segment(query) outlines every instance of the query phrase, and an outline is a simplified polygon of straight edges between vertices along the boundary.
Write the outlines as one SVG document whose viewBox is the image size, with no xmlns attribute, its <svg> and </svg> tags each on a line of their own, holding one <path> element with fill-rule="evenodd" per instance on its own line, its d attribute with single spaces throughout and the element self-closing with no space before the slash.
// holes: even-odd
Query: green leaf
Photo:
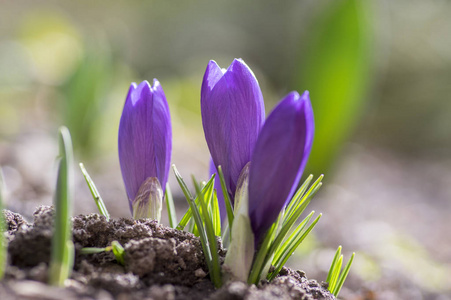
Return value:
<svg viewBox="0 0 451 300">
<path fill-rule="evenodd" d="M 295 68 L 296 72 L 294 79 L 293 90 L 309 89 L 315 114 L 315 139 L 307 167 L 308 171 L 314 173 L 327 170 L 338 153 L 341 147 L 356 126 L 368 97 L 371 79 L 373 59 L 371 42 L 372 35 L 370 26 L 371 2 L 362 0 L 348 0 L 344 1 L 335 1 L 325 6 L 324 13 L 309 26 L 309 40 L 304 42 L 305 47 L 299 54 L 299 60 Z"/>
<path fill-rule="evenodd" d="M 92 247 L 86 247 L 81 249 L 80 253 L 83 254 L 95 254 L 99 253 L 112 251 L 115 256 L 116 260 L 122 265 L 125 265 L 125 259 L 124 261 L 125 251 L 121 244 L 117 241 L 113 241 L 110 246 L 104 248 Z"/>
<path fill-rule="evenodd" d="M 202 195 L 204 200 L 207 207 L 207 214 L 209 214 L 209 218 L 211 219 L 212 218 L 211 213 L 211 209 L 210 207 L 214 192 L 214 173 L 211 179 L 210 177 L 209 183 L 208 186 L 206 182 L 202 182 Z M 199 209 L 199 211 L 203 220 L 203 216 L 204 212 L 201 204 L 200 206 L 200 199 L 198 194 L 195 200 L 195 202 Z M 190 228 L 189 232 L 192 232 L 194 235 L 199 236 L 199 232 L 197 228 L 195 223 L 190 223 L 193 225 Z M 205 225 L 205 221 L 204 220 L 204 225 Z"/>
<path fill-rule="evenodd" d="M 298 206 L 298 204 L 311 182 L 313 178 L 314 177 L 311 173 L 308 177 L 297 191 L 290 201 L 285 210 L 285 214 L 283 215 L 287 216 L 291 215 L 293 210 L 294 210 L 294 207 Z"/>
<path fill-rule="evenodd" d="M 266 234 L 264 239 L 258 250 L 254 260 L 248 280 L 248 284 L 258 284 L 263 269 L 266 265 L 268 253 L 272 242 L 275 236 L 275 232 L 277 228 L 277 224 L 275 222 L 271 227 Z"/>
<path fill-rule="evenodd" d="M 188 199 L 192 200 L 193 198 L 191 194 L 187 188 L 185 183 L 183 179 L 176 169 L 174 164 L 173 166 L 174 172 L 179 184 L 184 192 L 185 197 L 188 202 Z M 177 225 L 176 229 L 180 230 L 184 230 L 184 229 L 190 220 L 192 216 L 193 216 L 191 207 L 190 207 L 182 218 L 178 225 Z M 209 199 L 211 196 L 213 192 L 214 182 L 214 177 L 212 177 L 207 183 L 203 189 L 202 190 L 203 193 L 207 193 L 205 192 L 209 190 L 208 195 L 205 195 L 205 198 Z M 199 197 L 196 197 L 194 201 L 197 207 L 200 204 L 199 199 Z M 196 231 L 195 228 L 194 230 L 190 230 L 190 232 Z"/>
<path fill-rule="evenodd" d="M 117 262 L 124 266 L 125 265 L 124 254 L 125 256 L 125 251 L 121 244 L 117 241 L 113 241 L 111 244 L 112 251 L 116 258 Z"/>
<path fill-rule="evenodd" d="M 343 260 L 343 255 L 340 255 L 340 256 L 337 261 L 332 272 L 332 273 L 329 285 L 330 291 L 334 291 L 336 286 L 341 269 Z"/>
<path fill-rule="evenodd" d="M 233 224 L 234 216 L 232 205 L 229 196 L 225 182 L 224 176 L 222 170 L 222 166 L 218 166 L 217 171 L 218 169 L 218 173 L 220 180 L 221 186 L 224 198 L 227 215 L 229 232 L 229 239 L 233 238 L 232 237 L 231 229 Z"/>
<path fill-rule="evenodd" d="M 182 177 L 178 171 L 175 165 L 173 163 L 172 167 L 177 180 L 180 186 L 185 197 L 188 202 L 193 199 L 193 197 Z M 186 226 L 191 218 L 192 214 L 192 211 L 190 207 L 188 210 L 182 218 L 178 225 L 177 225 L 176 229 L 181 230 L 183 230 Z"/>
<path fill-rule="evenodd" d="M 207 266 L 210 271 L 213 269 L 212 265 L 212 261 L 211 250 L 210 250 L 206 231 L 203 224 L 203 220 L 202 219 L 198 208 L 192 198 L 187 198 L 187 201 L 189 205 L 193 215 L 193 218 L 196 224 L 199 231 L 199 236 L 203 250 Z"/>
<path fill-rule="evenodd" d="M 282 253 L 280 258 L 278 260 L 274 265 L 275 266 L 275 270 L 269 277 L 270 280 L 274 279 L 279 272 L 290 257 L 302 242 L 308 235 L 313 229 L 321 217 L 321 213 L 303 233 L 302 230 L 304 228 L 305 224 L 297 228 L 293 234 L 287 241 L 288 245 Z"/>
<path fill-rule="evenodd" d="M 220 213 L 216 191 L 214 191 L 214 194 L 212 198 L 211 205 L 211 211 L 213 224 L 214 230 L 216 236 L 221 236 L 221 222 Z"/>
<path fill-rule="evenodd" d="M 353 261 L 355 256 L 355 253 L 352 253 L 352 255 L 350 259 L 345 267 L 344 271 L 342 272 L 332 293 L 337 297 L 348 275 Z"/>
<path fill-rule="evenodd" d="M 295 222 L 299 217 L 310 202 L 312 198 L 320 188 L 322 184 L 321 182 L 324 177 L 323 173 L 310 187 L 307 193 L 304 192 L 311 180 L 307 179 L 301 187 L 293 198 L 292 197 L 293 204 L 284 216 L 283 225 L 284 226 L 289 222 Z"/>
<path fill-rule="evenodd" d="M 209 215 L 207 206 L 206 202 L 210 202 L 209 198 L 204 199 L 204 195 L 199 186 L 193 175 L 192 177 L 193 181 L 197 194 L 200 199 L 200 205 L 202 214 L 201 217 L 201 222 L 196 222 L 198 229 L 205 224 L 204 230 L 206 233 L 208 241 L 208 247 L 210 251 L 211 255 L 211 263 L 212 269 L 210 269 L 210 277 L 212 281 L 216 288 L 218 288 L 222 285 L 221 278 L 221 272 L 218 253 L 216 237 L 213 227 L 212 221 Z M 212 193 L 214 180 L 215 174 L 213 174 L 209 182 L 212 182 L 212 187 L 205 192 L 209 194 L 209 197 L 212 197 Z M 204 189 L 209 185 L 207 184 Z"/>
<path fill-rule="evenodd" d="M 89 254 L 93 254 L 100 253 L 108 251 L 107 246 L 107 248 L 89 247 L 85 247 L 80 250 L 80 254 L 86 255 Z"/>
<path fill-rule="evenodd" d="M 278 261 L 286 250 L 289 248 L 290 244 L 295 238 L 297 234 L 298 233 L 302 231 L 308 223 L 312 217 L 314 213 L 314 211 L 312 211 L 298 226 L 293 232 L 287 240 L 276 250 L 275 255 L 273 259 L 273 265 L 277 264 Z"/>
<path fill-rule="evenodd" d="M 187 186 L 184 181 L 183 178 L 178 171 L 174 163 L 172 166 L 172 167 L 177 180 L 184 194 L 186 199 L 193 199 L 193 197 Z"/>
<path fill-rule="evenodd" d="M 83 163 L 79 163 L 79 166 L 81 170 L 95 202 L 101 215 L 105 216 L 107 221 L 109 221 L 110 217 L 102 198 L 101 197 L 93 181 L 84 166 Z"/>
<path fill-rule="evenodd" d="M 273 225 L 266 235 L 262 247 L 258 250 L 256 258 L 252 267 L 248 282 L 250 284 L 257 284 L 263 275 L 264 268 L 269 265 L 270 261 L 272 261 L 276 251 L 284 240 L 286 236 L 300 216 L 312 198 L 322 185 L 321 181 L 323 177 L 322 174 L 301 198 L 300 201 L 294 199 L 295 203 L 291 209 L 291 214 L 284 213 L 284 211 L 281 212 L 277 221 Z"/>
<path fill-rule="evenodd" d="M 175 207 L 172 195 L 170 188 L 169 183 L 166 184 L 165 196 L 166 200 L 167 208 L 169 223 L 171 228 L 175 228 L 177 223 L 177 219 Z"/>
<path fill-rule="evenodd" d="M 330 267 L 326 281 L 329 285 L 329 291 L 331 286 L 330 284 L 333 272 L 336 264 L 338 260 L 341 255 L 342 246 L 339 246 L 336 252 Z"/>
<path fill-rule="evenodd" d="M 49 271 L 49 282 L 51 285 L 62 286 L 70 274 L 73 263 L 74 252 L 73 245 L 71 238 L 71 211 L 73 192 L 73 155 L 72 144 L 69 130 L 65 127 L 59 128 L 59 152 L 60 160 L 57 179 L 57 184 L 54 205 L 55 209 L 54 230 L 52 241 L 51 255 Z"/>
<path fill-rule="evenodd" d="M 280 231 L 277 235 L 269 250 L 267 255 L 266 260 L 267 261 L 280 245 L 296 221 L 297 221 L 312 197 L 321 186 L 321 181 L 322 177 L 320 177 L 310 188 L 306 194 L 302 198 L 300 202 L 299 206 L 295 207 L 293 212 L 291 216 L 288 216 L 287 222 L 283 222 L 283 225 Z"/>
</svg>

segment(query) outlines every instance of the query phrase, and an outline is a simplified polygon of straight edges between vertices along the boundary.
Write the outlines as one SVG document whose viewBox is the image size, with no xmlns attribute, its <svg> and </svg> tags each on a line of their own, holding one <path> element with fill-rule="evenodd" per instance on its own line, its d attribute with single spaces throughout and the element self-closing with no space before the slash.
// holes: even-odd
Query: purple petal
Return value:
<svg viewBox="0 0 451 300">
<path fill-rule="evenodd" d="M 164 191 L 169 173 L 170 161 L 172 146 L 172 133 L 169 110 L 163 90 L 155 78 L 152 88 L 147 81 L 144 81 L 137 86 L 133 83 L 130 88 L 124 107 L 120 122 L 118 139 L 119 157 L 122 174 L 129 202 L 134 200 L 143 182 L 150 177 L 157 177 Z"/>
<path fill-rule="evenodd" d="M 249 161 L 259 132 L 264 121 L 265 116 L 263 98 L 257 79 L 247 65 L 241 59 L 235 59 L 228 69 L 224 71 L 213 60 L 208 64 L 203 81 L 201 95 L 201 101 L 202 121 L 206 139 L 215 166 L 222 166 L 229 194 L 234 195 L 238 178 L 242 169 Z"/>
<path fill-rule="evenodd" d="M 293 194 L 304 169 L 312 146 L 314 130 L 313 112 L 307 91 L 301 96 L 296 92 L 291 92 L 279 103 L 266 120 L 256 144 L 252 159 L 249 181 L 249 213 L 257 245 Z"/>
</svg>

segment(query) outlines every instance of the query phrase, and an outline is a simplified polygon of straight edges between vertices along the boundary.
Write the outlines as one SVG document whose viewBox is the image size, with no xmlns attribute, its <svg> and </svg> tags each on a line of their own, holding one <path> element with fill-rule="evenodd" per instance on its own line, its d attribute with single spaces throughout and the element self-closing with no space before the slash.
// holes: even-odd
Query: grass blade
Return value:
<svg viewBox="0 0 451 300">
<path fill-rule="evenodd" d="M 217 195 L 215 190 L 212 198 L 211 205 L 212 218 L 214 230 L 216 236 L 221 236 L 221 221 L 219 208 Z"/>
<path fill-rule="evenodd" d="M 171 228 L 175 228 L 177 223 L 177 217 L 174 203 L 172 195 L 170 188 L 169 183 L 166 184 L 165 196 L 166 200 L 167 208 L 169 223 Z"/>
<path fill-rule="evenodd" d="M 192 176 L 193 182 L 201 204 L 202 212 L 201 216 L 204 224 L 205 224 L 205 230 L 207 235 L 212 262 L 211 264 L 212 268 L 210 271 L 210 276 L 212 281 L 214 285 L 218 288 L 222 285 L 221 280 L 221 271 L 220 267 L 219 260 L 216 237 L 213 227 L 212 221 L 209 215 L 207 206 L 206 201 L 210 203 L 210 199 L 208 198 L 204 201 L 204 196 L 194 176 Z M 215 175 L 215 173 L 210 180 L 213 184 Z M 209 198 L 213 196 L 210 192 Z M 199 229 L 199 224 L 196 224 L 198 227 Z"/>
<path fill-rule="evenodd" d="M 277 235 L 269 250 L 265 259 L 265 264 L 269 260 L 274 252 L 278 249 L 288 233 L 291 229 L 294 224 L 298 219 L 307 205 L 308 205 L 311 199 L 316 192 L 321 186 L 320 177 L 315 183 L 315 184 L 311 186 L 307 193 L 303 196 L 299 206 L 294 208 L 292 215 L 287 218 L 285 223 L 284 221 L 280 231 Z"/>
<path fill-rule="evenodd" d="M 107 221 L 109 221 L 110 217 L 102 198 L 89 174 L 82 163 L 78 163 L 81 170 L 95 202 L 101 215 L 105 216 Z"/>
<path fill-rule="evenodd" d="M 85 255 L 88 254 L 95 254 L 104 252 L 109 250 L 107 248 L 89 247 L 85 247 L 80 250 L 80 253 Z"/>
<path fill-rule="evenodd" d="M 291 215 L 292 212 L 294 207 L 295 207 L 302 198 L 302 197 L 310 184 L 313 178 L 313 176 L 311 173 L 309 176 L 299 188 L 296 192 L 295 194 L 290 201 L 286 209 L 285 210 L 285 216 L 287 216 Z"/>
<path fill-rule="evenodd" d="M 329 285 L 329 289 L 331 285 L 330 284 L 332 276 L 332 274 L 334 270 L 336 264 L 338 260 L 341 255 L 342 246 L 339 246 L 336 252 L 330 267 L 326 281 Z"/>
<path fill-rule="evenodd" d="M 217 168 L 220 181 L 223 194 L 224 198 L 227 215 L 228 220 L 229 236 L 229 240 L 231 240 L 232 236 L 231 230 L 232 228 L 234 216 L 231 200 L 230 200 L 229 196 L 225 182 L 224 175 L 222 171 L 222 166 L 218 166 L 218 168 Z"/>
<path fill-rule="evenodd" d="M 269 280 L 270 280 L 274 279 L 291 256 L 298 247 L 313 229 L 321 217 L 321 213 L 303 233 L 302 234 L 302 229 L 297 232 L 293 237 L 285 251 L 284 251 L 282 256 L 280 258 L 275 266 L 275 271 L 270 275 Z M 301 227 L 304 228 L 305 224 Z"/>
<path fill-rule="evenodd" d="M 175 165 L 173 163 L 172 167 L 177 180 L 188 203 L 193 199 L 193 197 L 182 177 L 178 171 Z M 182 218 L 178 225 L 177 225 L 176 229 L 180 230 L 184 230 L 184 229 L 188 223 L 192 216 L 192 211 L 190 207 L 188 210 Z"/>
<path fill-rule="evenodd" d="M 55 208 L 54 231 L 52 240 L 51 259 L 49 269 L 49 284 L 63 287 L 65 280 L 69 277 L 73 263 L 74 250 L 71 238 L 71 219 L 70 221 L 73 192 L 73 155 L 72 144 L 69 131 L 66 127 L 59 128 L 59 142 L 60 160 L 58 172 L 55 200 L 54 204 Z"/>
<path fill-rule="evenodd" d="M 3 192 L 4 188 L 3 181 L 3 176 L 1 168 L 0 169 L 0 280 L 2 280 L 4 276 L 5 268 L 6 270 L 7 254 L 7 242 L 5 237 L 3 233 L 6 231 L 6 223 L 4 218 L 3 209 L 4 209 L 3 204 Z"/>
<path fill-rule="evenodd" d="M 185 196 L 185 198 L 193 199 L 193 197 L 187 186 L 184 181 L 183 178 L 178 171 L 174 163 L 172 166 L 172 167 L 177 180 Z"/>
<path fill-rule="evenodd" d="M 117 241 L 113 241 L 110 246 L 104 248 L 94 247 L 86 247 L 81 249 L 80 253 L 83 254 L 95 254 L 99 253 L 112 251 L 118 263 L 122 265 L 125 265 L 124 254 L 125 256 L 125 251 L 121 244 Z"/>
<path fill-rule="evenodd" d="M 340 255 L 334 267 L 331 278 L 330 287 L 329 285 L 330 291 L 336 290 L 335 289 L 335 287 L 338 280 L 339 275 L 341 270 L 343 258 L 343 255 Z"/>
<path fill-rule="evenodd" d="M 355 253 L 352 253 L 352 255 L 350 259 L 346 265 L 344 270 L 340 276 L 336 285 L 332 293 L 333 293 L 335 297 L 338 297 L 339 292 L 340 292 L 343 285 L 348 275 L 353 261 L 355 256 Z"/>
<path fill-rule="evenodd" d="M 187 198 L 187 202 L 188 202 L 193 215 L 193 218 L 196 224 L 199 231 L 199 236 L 204 254 L 206 261 L 207 266 L 210 272 L 213 268 L 212 263 L 212 258 L 207 236 L 199 210 L 192 198 Z"/>
<path fill-rule="evenodd" d="M 262 270 L 266 266 L 266 262 L 265 258 L 268 256 L 268 252 L 270 248 L 272 242 L 274 238 L 277 225 L 275 222 L 268 231 L 265 236 L 265 238 L 259 248 L 255 257 L 248 280 L 248 284 L 258 284 Z"/>
<path fill-rule="evenodd" d="M 121 244 L 117 241 L 112 241 L 111 245 L 112 251 L 115 256 L 118 263 L 124 266 L 125 265 L 124 254 L 125 256 L 125 251 Z"/>
<path fill-rule="evenodd" d="M 283 223 L 284 227 L 289 221 L 292 222 L 293 220 L 290 221 L 291 218 L 293 218 L 295 222 L 300 215 L 307 206 L 314 195 L 319 189 L 322 185 L 321 181 L 324 177 L 324 175 L 320 175 L 318 179 L 312 184 L 306 193 L 302 192 L 301 194 L 300 190 L 302 187 L 297 191 L 300 193 L 295 193 L 299 195 L 298 199 L 293 198 L 293 205 L 285 215 Z M 305 188 L 309 187 L 305 184 Z M 304 187 L 305 181 L 303 185 Z"/>
<path fill-rule="evenodd" d="M 287 216 L 282 211 L 278 219 L 277 224 L 274 223 L 264 240 L 263 244 L 267 249 L 260 248 L 257 253 L 257 256 L 251 271 L 248 282 L 250 284 L 257 284 L 262 274 L 263 268 L 269 264 L 269 262 L 273 260 L 273 255 L 280 246 L 286 236 L 302 213 L 305 208 L 309 203 L 311 199 L 321 186 L 322 185 L 321 180 L 324 177 L 321 175 L 303 196 L 301 199 L 292 209 L 291 215 Z M 276 229 L 281 221 L 282 225 L 278 233 Z M 273 238 L 267 240 L 269 232 Z"/>
<path fill-rule="evenodd" d="M 289 246 L 295 239 L 296 235 L 300 232 L 302 232 L 312 217 L 314 213 L 314 211 L 312 211 L 298 226 L 293 232 L 290 236 L 283 244 L 283 245 L 276 250 L 275 255 L 273 259 L 273 265 L 277 264 L 277 263 L 279 259 L 283 254 Z"/>
<path fill-rule="evenodd" d="M 193 209 L 189 208 L 177 226 L 176 229 L 180 230 L 184 230 L 184 229 L 190 220 L 193 215 L 192 210 Z M 203 189 L 202 190 L 203 194 L 206 191 L 210 191 L 209 193 L 213 194 L 214 178 L 213 176 L 207 183 Z M 175 165 L 174 167 L 174 171 L 176 175 L 178 181 L 182 189 L 183 190 L 186 186 L 186 185 L 183 179 L 180 174 L 176 172 Z M 188 189 L 186 193 L 184 191 L 185 197 L 188 202 L 188 199 L 192 200 L 193 198 Z M 200 206 L 199 197 L 196 197 L 194 201 L 196 205 L 196 206 Z M 194 232 L 197 230 L 193 229 L 195 230 L 189 230 L 189 232 Z"/>
</svg>

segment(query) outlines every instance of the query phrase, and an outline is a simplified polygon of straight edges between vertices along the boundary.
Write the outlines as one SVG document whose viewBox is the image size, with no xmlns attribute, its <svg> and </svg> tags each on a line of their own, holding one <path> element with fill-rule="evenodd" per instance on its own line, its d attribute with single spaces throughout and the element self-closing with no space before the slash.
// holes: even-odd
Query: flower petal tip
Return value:
<svg viewBox="0 0 451 300">
<path fill-rule="evenodd" d="M 158 79 L 154 78 L 153 81 L 153 83 L 151 87 L 152 89 L 156 89 L 159 85 L 160 87 L 160 81 L 159 83 Z"/>
</svg>

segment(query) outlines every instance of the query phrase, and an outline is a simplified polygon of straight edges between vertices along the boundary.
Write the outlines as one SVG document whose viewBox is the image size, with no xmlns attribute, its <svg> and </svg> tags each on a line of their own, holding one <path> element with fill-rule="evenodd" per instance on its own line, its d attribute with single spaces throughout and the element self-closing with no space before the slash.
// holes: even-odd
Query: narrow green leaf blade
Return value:
<svg viewBox="0 0 451 300">
<path fill-rule="evenodd" d="M 192 210 L 193 209 L 189 208 L 177 226 L 176 229 L 180 230 L 184 230 L 184 229 L 190 220 L 193 214 L 192 215 Z M 211 178 L 202 190 L 204 192 L 213 188 L 214 186 L 214 180 Z M 177 171 L 176 177 L 179 182 L 179 183 L 183 191 L 183 189 L 182 185 L 186 187 L 186 185 L 183 180 L 183 179 Z M 184 192 L 186 200 L 190 199 L 192 200 L 193 198 L 188 190 L 187 194 Z M 200 203 L 199 202 L 199 197 L 197 196 L 194 201 L 197 207 Z M 190 232 L 194 232 L 196 230 L 190 230 Z"/>
<path fill-rule="evenodd" d="M 187 200 L 190 206 L 190 208 L 193 214 L 193 218 L 196 225 L 199 231 L 199 236 L 204 254 L 207 266 L 210 271 L 213 269 L 212 262 L 211 249 L 210 249 L 207 236 L 199 210 L 195 203 L 191 198 L 187 198 Z"/>
<path fill-rule="evenodd" d="M 322 185 L 321 181 L 325 177 L 322 173 L 318 178 L 310 187 L 306 193 L 302 193 L 302 197 L 300 192 L 300 197 L 294 200 L 294 203 L 292 207 L 289 212 L 285 214 L 284 223 L 284 227 L 289 221 L 291 222 L 296 221 L 310 202 L 310 201 Z"/>
<path fill-rule="evenodd" d="M 124 266 L 125 264 L 124 255 L 125 257 L 125 251 L 121 244 L 117 241 L 113 241 L 111 244 L 112 251 L 115 256 L 118 263 Z"/>
<path fill-rule="evenodd" d="M 337 250 L 334 257 L 330 267 L 326 281 L 328 284 L 329 282 L 329 287 L 330 289 L 330 284 L 332 276 L 333 271 L 338 260 L 338 259 L 341 255 L 342 246 L 340 245 L 337 249 Z"/>
<path fill-rule="evenodd" d="M 80 253 L 85 255 L 89 254 L 93 254 L 100 253 L 107 251 L 107 248 L 89 247 L 85 247 L 80 250 Z"/>
<path fill-rule="evenodd" d="M 55 205 L 54 230 L 52 241 L 51 258 L 49 272 L 49 283 L 52 285 L 63 286 L 70 273 L 73 262 L 73 251 L 74 251 L 71 239 L 71 219 L 70 221 L 73 192 L 73 155 L 72 144 L 69 130 L 65 127 L 61 127 L 59 131 L 59 142 L 60 160 L 58 172 L 54 207 Z"/>
<path fill-rule="evenodd" d="M 278 249 L 288 233 L 308 204 L 313 196 L 316 192 L 321 186 L 321 182 L 318 181 L 323 177 L 320 177 L 317 181 L 318 183 L 311 186 L 307 193 L 302 197 L 303 199 L 299 202 L 301 203 L 298 207 L 294 208 L 292 215 L 288 217 L 285 222 L 284 221 L 280 231 L 277 235 L 269 250 L 265 259 L 265 265 L 273 254 Z"/>
<path fill-rule="evenodd" d="M 95 202 L 101 215 L 105 216 L 107 221 L 109 221 L 110 217 L 110 216 L 106 208 L 105 204 L 98 191 L 94 183 L 86 169 L 83 164 L 84 163 L 79 163 L 79 166 L 81 170 Z"/>
<path fill-rule="evenodd" d="M 294 242 L 296 240 L 296 236 L 302 232 L 312 217 L 314 213 L 314 211 L 312 211 L 297 227 L 286 241 L 276 250 L 275 255 L 273 259 L 273 265 L 276 265 L 283 254 L 290 246 L 290 244 Z"/>
<path fill-rule="evenodd" d="M 353 261 L 355 256 L 355 253 L 352 253 L 352 255 L 350 259 L 346 265 L 345 268 L 340 276 L 336 285 L 332 293 L 333 293 L 335 297 L 338 297 L 340 291 L 348 275 Z"/>
<path fill-rule="evenodd" d="M 178 171 L 174 163 L 172 166 L 172 167 L 177 180 L 185 196 L 185 198 L 193 199 L 193 197 L 182 177 Z"/>
<path fill-rule="evenodd" d="M 277 225 L 275 222 L 271 227 L 266 234 L 264 239 L 258 250 L 254 260 L 248 280 L 248 284 L 258 284 L 263 269 L 266 265 L 266 257 L 268 256 L 268 252 L 271 246 L 271 244 L 274 238 Z"/>
<path fill-rule="evenodd" d="M 211 253 L 211 262 L 212 268 L 210 271 L 210 276 L 214 285 L 218 288 L 222 285 L 221 280 L 221 272 L 218 253 L 216 237 L 214 232 L 213 225 L 208 212 L 207 203 L 205 202 L 210 202 L 210 199 L 204 199 L 204 193 L 200 189 L 199 185 L 193 175 L 192 177 L 193 181 L 198 197 L 200 197 L 200 205 L 202 209 L 202 215 L 201 215 L 203 222 L 205 225 L 205 230 L 207 235 L 209 246 Z M 215 174 L 213 174 L 209 182 L 212 182 L 211 188 L 205 191 L 211 198 L 212 195 L 213 185 Z M 206 185 L 204 189 L 207 187 Z"/>
<path fill-rule="evenodd" d="M 313 175 L 311 173 L 308 177 L 299 188 L 296 192 L 295 194 L 290 201 L 286 209 L 285 210 L 285 216 L 287 216 L 291 215 L 293 209 L 297 203 L 302 197 L 313 179 Z"/>
<path fill-rule="evenodd" d="M 222 166 L 218 166 L 218 173 L 220 180 L 222 190 L 224 198 L 227 215 L 228 221 L 229 235 L 229 239 L 231 239 L 232 235 L 231 231 L 233 223 L 234 215 L 232 206 L 227 189 L 225 182 L 224 175 L 222 170 Z"/>
<path fill-rule="evenodd" d="M 289 245 L 283 253 L 281 257 L 275 266 L 275 270 L 269 277 L 270 280 L 274 279 L 288 260 L 290 257 L 302 242 L 308 235 L 311 232 L 318 222 L 322 215 L 320 214 L 305 231 L 301 234 L 302 231 L 300 231 L 295 235 L 293 239 L 289 244 Z"/>
<path fill-rule="evenodd" d="M 171 228 L 175 228 L 177 223 L 177 217 L 174 203 L 172 195 L 170 188 L 169 183 L 166 184 L 165 196 L 166 200 L 167 208 L 169 223 Z"/>
<path fill-rule="evenodd" d="M 331 278 L 329 286 L 329 290 L 332 291 L 334 291 L 336 286 L 341 269 L 343 260 L 343 255 L 340 255 L 334 267 Z"/>
<path fill-rule="evenodd" d="M 172 168 L 177 180 L 188 203 L 193 199 L 192 195 L 182 177 L 178 171 L 175 165 L 173 163 Z M 191 208 L 189 208 L 177 226 L 176 229 L 181 230 L 183 230 L 186 226 L 191 218 L 192 214 L 192 212 Z"/>
<path fill-rule="evenodd" d="M 211 204 L 212 210 L 212 218 L 214 230 L 216 236 L 221 236 L 221 222 L 220 213 L 216 191 L 214 191 L 214 195 L 213 195 Z"/>
</svg>

